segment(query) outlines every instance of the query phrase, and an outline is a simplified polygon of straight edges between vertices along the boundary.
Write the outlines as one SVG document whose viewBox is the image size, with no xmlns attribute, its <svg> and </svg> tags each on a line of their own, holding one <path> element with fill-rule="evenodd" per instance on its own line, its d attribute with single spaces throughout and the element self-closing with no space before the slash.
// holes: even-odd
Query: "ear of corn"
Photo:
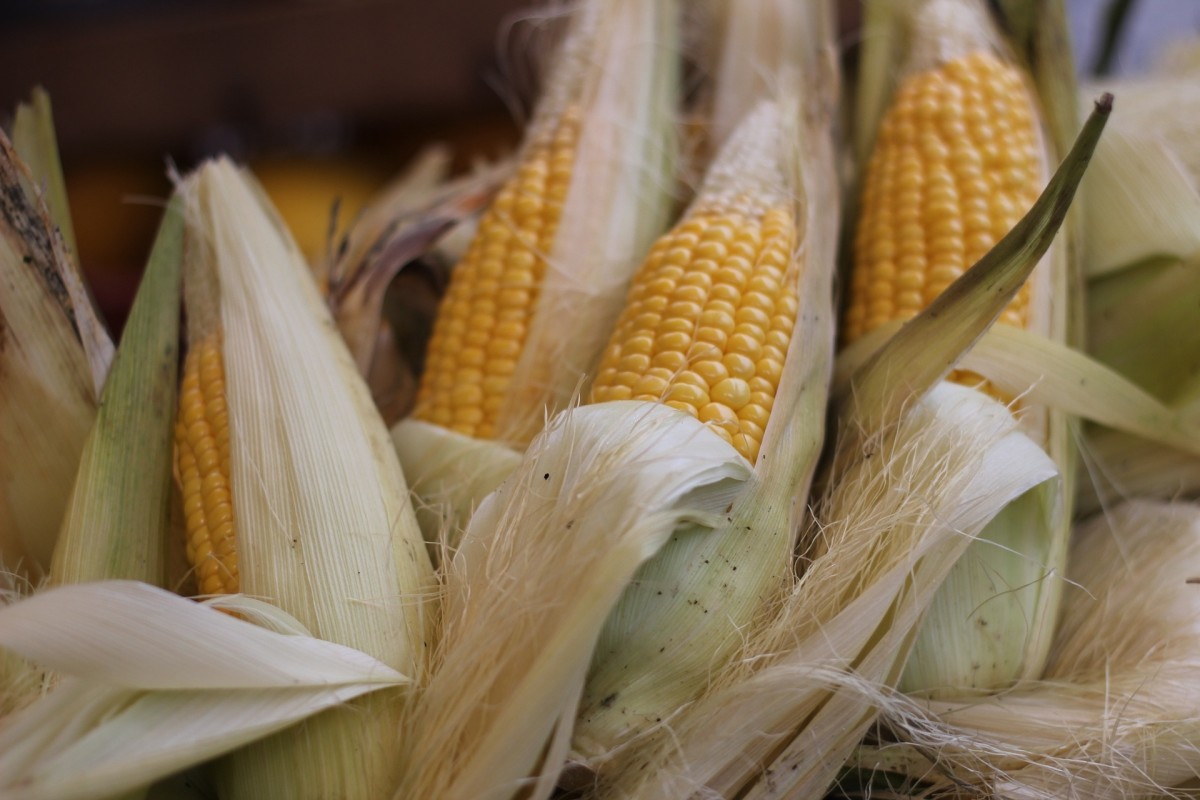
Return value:
<svg viewBox="0 0 1200 800">
<path fill-rule="evenodd" d="M 172 416 L 176 398 L 183 221 L 179 204 L 169 205 L 104 389 L 101 406 L 84 448 L 49 575 L 55 584 L 110 579 L 140 580 L 161 587 L 167 583 L 166 553 L 169 513 Z"/>
<path fill-rule="evenodd" d="M 0 204 L 0 272 L 5 289 L 0 294 L 0 487 L 0 553 L 7 568 L 38 579 L 48 568 L 81 451 L 96 412 L 98 389 L 93 368 L 99 365 L 94 348 L 89 354 L 90 308 L 85 294 L 70 291 L 76 285 L 66 252 L 30 175 L 5 137 L 0 136 L 0 184 L 4 200 Z"/>
<path fill-rule="evenodd" d="M 848 342 L 887 321 L 909 318 L 935 300 L 959 274 L 991 249 L 1029 207 L 1045 177 L 1048 145 L 1035 100 L 1019 72 L 1009 62 L 984 5 L 970 0 L 916 0 L 895 20 L 909 25 L 907 67 L 880 123 L 865 178 L 855 245 L 855 269 L 843 336 Z M 1024 426 L 1054 456 L 1066 483 L 999 515 L 951 576 L 932 606 L 903 685 L 909 689 L 953 691 L 996 688 L 1040 673 L 1060 589 L 1055 575 L 1061 570 L 1070 515 L 1073 463 L 1066 418 L 1058 412 L 1023 405 L 1016 408 Z M 998 314 L 1001 322 L 1017 324 L 1057 341 L 1068 341 L 1071 329 L 1072 292 L 1064 242 L 1052 250 L 1025 287 L 1011 289 L 1018 302 Z M 946 365 L 926 356 L 921 358 L 935 376 L 944 374 Z M 952 373 L 949 377 L 987 388 L 977 376 Z M 920 387 L 924 380 L 910 374 L 909 384 Z"/>
<path fill-rule="evenodd" d="M 362 650 L 405 674 L 416 675 L 427 640 L 424 595 L 431 589 L 432 573 L 388 435 L 318 296 L 302 258 L 244 177 L 227 161 L 207 163 L 180 186 L 188 213 L 188 256 L 185 284 L 191 357 L 198 359 L 199 391 L 186 382 L 181 393 L 182 411 L 178 471 L 189 506 L 189 524 L 204 523 L 190 534 L 201 582 L 216 576 L 222 588 L 236 569 L 239 590 L 267 599 L 297 618 L 313 635 Z M 377 797 L 395 779 L 390 750 L 394 746 L 401 698 L 381 695 L 348 709 L 326 713 L 299 728 L 243 750 L 221 764 L 221 781 L 232 797 Z M 228 477 L 222 472 L 224 417 L 228 417 Z M 229 513 L 234 527 L 232 553 L 225 549 Z"/>
<path fill-rule="evenodd" d="M 821 60 L 833 29 L 828 5 L 816 2 L 803 13 L 811 39 L 792 42 L 798 53 L 771 76 L 777 94 L 761 100 L 725 144 L 682 222 L 652 248 L 613 335 L 593 389 L 594 402 L 628 397 L 663 402 L 703 421 L 755 463 L 756 478 L 734 502 L 717 530 L 684 529 L 641 571 L 606 624 L 581 703 L 574 749 L 596 768 L 617 748 L 652 730 L 701 693 L 715 671 L 735 655 L 751 622 L 765 611 L 786 581 L 813 471 L 821 449 L 832 345 L 831 289 L 838 201 L 828 137 L 836 71 Z"/>
<path fill-rule="evenodd" d="M 672 128 L 677 89 L 677 5 L 669 0 L 585 2 L 576 9 L 531 124 L 515 172 L 484 217 L 462 263 L 454 271 L 434 327 L 414 418 L 460 433 L 520 447 L 529 441 L 550 414 L 566 406 L 596 362 L 638 259 L 666 224 L 675 143 Z M 411 481 L 431 489 L 445 482 L 425 480 L 420 461 L 406 451 L 406 422 L 396 428 L 395 440 Z M 465 508 L 481 499 L 456 486 L 457 498 L 427 497 L 427 501 Z"/>
</svg>

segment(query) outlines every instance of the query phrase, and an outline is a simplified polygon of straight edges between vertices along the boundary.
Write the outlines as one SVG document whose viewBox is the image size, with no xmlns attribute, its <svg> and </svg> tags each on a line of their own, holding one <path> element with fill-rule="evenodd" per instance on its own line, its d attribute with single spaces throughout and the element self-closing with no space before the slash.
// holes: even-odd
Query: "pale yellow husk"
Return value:
<svg viewBox="0 0 1200 800">
<path fill-rule="evenodd" d="M 418 676 L 428 643 L 433 572 L 414 517 L 402 474 L 386 431 L 295 246 L 245 175 L 226 160 L 207 163 L 179 185 L 185 202 L 190 259 L 186 273 L 190 336 L 221 333 L 229 411 L 231 479 L 242 591 L 273 602 L 299 620 L 315 636 L 362 650 L 406 675 Z M 346 709 L 327 713 L 290 731 L 234 754 L 219 767 L 223 791 L 232 797 L 380 797 L 396 780 L 394 755 L 403 696 L 385 692 Z"/>
<path fill-rule="evenodd" d="M 36 580 L 47 571 L 83 445 L 95 414 L 99 391 L 113 347 L 98 324 L 85 292 L 31 174 L 18 159 L 8 140 L 0 136 L 0 178 L 4 199 L 0 206 L 0 311 L 0 485 L 0 553 L 6 566 Z"/>
<path fill-rule="evenodd" d="M 59 675 L 53 689 L 41 699 L 0 719 L 0 795 L 15 800 L 79 800 L 136 793 L 157 779 L 195 765 L 296 723 L 305 717 L 368 693 L 408 683 L 408 679 L 365 653 L 311 637 L 299 623 L 276 609 L 270 616 L 290 635 L 281 635 L 143 583 L 112 580 L 50 588 L 0 609 L 0 646 Z"/>
</svg>

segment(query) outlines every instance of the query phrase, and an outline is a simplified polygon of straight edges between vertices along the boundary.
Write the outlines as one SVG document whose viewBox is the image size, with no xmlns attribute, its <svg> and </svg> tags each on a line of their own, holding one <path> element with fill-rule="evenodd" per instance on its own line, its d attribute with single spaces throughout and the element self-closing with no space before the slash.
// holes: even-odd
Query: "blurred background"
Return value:
<svg viewBox="0 0 1200 800">
<path fill-rule="evenodd" d="M 46 87 L 52 99 L 81 260 L 107 321 L 119 331 L 159 218 L 157 205 L 169 193 L 168 163 L 184 170 L 205 156 L 225 152 L 249 164 L 270 193 L 309 258 L 320 258 L 330 240 L 332 206 L 338 201 L 340 227 L 425 144 L 438 140 L 452 145 L 458 169 L 481 157 L 494 158 L 517 144 L 521 114 L 513 98 L 529 91 L 529 67 L 520 63 L 530 26 L 512 26 L 527 0 L 0 0 L 0 108 L 9 112 L 36 84 Z M 1145 68 L 1170 41 L 1200 34 L 1200 3 L 1195 0 L 1067 0 L 1080 73 L 1132 73 Z M 858 0 L 844 1 L 843 39 L 851 55 L 856 35 Z"/>
</svg>

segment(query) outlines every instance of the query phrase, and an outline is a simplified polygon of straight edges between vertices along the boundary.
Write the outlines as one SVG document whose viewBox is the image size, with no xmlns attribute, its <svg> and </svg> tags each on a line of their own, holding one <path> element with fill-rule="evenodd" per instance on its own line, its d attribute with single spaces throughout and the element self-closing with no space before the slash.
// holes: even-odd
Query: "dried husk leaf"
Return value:
<svg viewBox="0 0 1200 800">
<path fill-rule="evenodd" d="M 152 781 L 284 728 L 305 717 L 369 692 L 406 683 L 408 679 L 367 654 L 305 635 L 280 635 L 142 583 L 112 581 L 53 588 L 0 609 L 0 645 L 64 676 L 43 699 L 0 720 L 0 794 L 9 799 L 42 800 L 111 796 L 149 785 Z"/>
<path fill-rule="evenodd" d="M 458 550 L 446 567 L 442 638 L 431 669 L 432 677 L 405 722 L 404 779 L 396 797 L 549 798 L 567 749 L 582 684 L 600 628 L 636 569 L 668 540 L 673 530 L 689 522 L 712 526 L 752 470 L 733 448 L 692 417 L 656 403 L 626 401 L 586 406 L 560 414 L 530 446 L 517 469 L 501 487 L 486 498 L 470 522 Z"/>
<path fill-rule="evenodd" d="M 12 144 L 20 159 L 27 165 L 43 196 L 50 218 L 61 236 L 76 274 L 79 274 L 80 264 L 63 173 L 59 156 L 50 98 L 45 89 L 39 86 L 34 88 L 29 101 L 19 103 L 13 118 L 12 133 Z"/>
<path fill-rule="evenodd" d="M 432 569 L 414 518 L 402 475 L 386 431 L 295 246 L 244 175 L 225 159 L 207 163 L 179 186 L 187 212 L 189 244 L 198 250 L 186 273 L 190 336 L 212 335 L 218 325 L 224 360 L 231 443 L 231 483 L 242 591 L 269 600 L 298 619 L 315 636 L 359 649 L 408 675 L 417 676 L 428 641 L 426 599 L 433 586 Z M 219 767 L 223 791 L 234 797 L 378 797 L 392 786 L 401 697 L 388 692 L 341 711 L 329 712 L 296 729 L 236 753 Z M 202 301 L 205 290 L 216 307 L 206 309 Z"/>
<path fill-rule="evenodd" d="M 0 446 L 0 553 L 4 565 L 36 580 L 48 569 L 79 459 L 97 408 L 96 350 L 88 351 L 91 337 L 85 293 L 71 291 L 80 288 L 41 197 L 32 188 L 34 181 L 5 138 L 0 134 L 0 291 Z"/>
<path fill-rule="evenodd" d="M 86 443 L 51 566 L 50 580 L 57 584 L 113 579 L 138 580 L 157 586 L 166 586 L 174 417 L 176 405 L 180 326 L 180 302 L 183 218 L 179 202 L 173 202 L 166 212 L 103 391 L 101 405 Z"/>
</svg>

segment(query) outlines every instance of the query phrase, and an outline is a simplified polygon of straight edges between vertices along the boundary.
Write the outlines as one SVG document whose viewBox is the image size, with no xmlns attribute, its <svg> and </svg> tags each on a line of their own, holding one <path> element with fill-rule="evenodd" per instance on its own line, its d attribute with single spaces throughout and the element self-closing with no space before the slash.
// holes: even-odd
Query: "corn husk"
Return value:
<svg viewBox="0 0 1200 800">
<path fill-rule="evenodd" d="M 0 535 L 0 558 L 6 566 L 36 580 L 48 569 L 83 444 L 95 414 L 99 392 L 113 348 L 98 320 L 37 187 L 37 178 L 21 163 L 8 140 L 0 136 L 0 182 L 5 200 L 0 206 L 0 285 L 0 386 Z"/>
<path fill-rule="evenodd" d="M 27 166 L 44 199 L 49 217 L 58 230 L 75 273 L 80 275 L 80 263 L 57 143 L 49 94 L 42 87 L 35 87 L 28 102 L 19 103 L 13 118 L 12 133 L 12 144 L 19 157 Z"/>
<path fill-rule="evenodd" d="M 102 402 L 84 449 L 51 567 L 50 580 L 58 584 L 110 579 L 138 580 L 157 586 L 166 586 L 174 414 L 176 404 L 180 325 L 180 301 L 183 219 L 178 202 L 168 207 L 101 398 Z"/>
<path fill-rule="evenodd" d="M 1155 73 L 1106 84 L 1130 99 L 1114 118 L 1114 136 L 1098 150 L 1095 168 L 1089 176 L 1087 214 L 1090 233 L 1087 244 L 1089 352 L 1173 407 L 1179 414 L 1200 415 L 1200 366 L 1193 311 L 1200 298 L 1200 161 L 1191 134 L 1200 106 L 1194 70 L 1161 67 Z M 1168 441 L 1165 448 L 1141 438 L 1109 429 L 1091 428 L 1085 433 L 1091 480 L 1080 487 L 1080 508 L 1088 512 L 1124 497 L 1193 495 L 1200 490 L 1200 461 L 1184 452 L 1187 446 Z"/>
<path fill-rule="evenodd" d="M 268 600 L 298 619 L 313 636 L 359 649 L 406 675 L 417 676 L 429 635 L 427 597 L 433 586 L 432 572 L 388 435 L 320 298 L 300 254 L 247 178 L 226 160 L 210 162 L 180 184 L 189 225 L 185 283 L 190 339 L 221 335 L 229 413 L 231 483 L 242 591 Z M 379 797 L 396 780 L 393 757 L 403 697 L 387 692 L 341 711 L 329 712 L 296 729 L 235 753 L 218 768 L 223 793 L 231 797 Z"/>
<path fill-rule="evenodd" d="M 583 407 L 560 414 L 531 446 L 510 479 L 486 498 L 469 523 L 460 546 L 446 566 L 441 638 L 431 669 L 432 677 L 405 721 L 404 776 L 397 797 L 549 798 L 569 745 L 573 720 L 592 652 L 604 621 L 635 571 L 685 523 L 712 527 L 750 473 L 750 465 L 729 445 L 691 416 L 659 404 L 629 401 Z"/>
<path fill-rule="evenodd" d="M 41 700 L 0 719 L 0 795 L 15 800 L 63 800 L 107 796 L 138 789 L 177 770 L 200 763 L 363 694 L 407 683 L 409 679 L 362 652 L 304 635 L 301 624 L 290 619 L 291 636 L 274 632 L 138 582 L 104 582 L 53 588 L 0 609 L 0 645 L 65 677 Z"/>
<path fill-rule="evenodd" d="M 951 790 L 955 796 L 998 796 L 1020 798 L 1135 798 L 1192 796 L 1193 791 L 1175 789 L 1200 776 L 1200 711 L 1195 692 L 1198 650 L 1195 578 L 1200 556 L 1200 509 L 1193 505 L 1138 501 L 1126 504 L 1081 526 L 1073 545 L 1071 583 L 1045 682 L 975 703 L 887 703 L 898 743 L 864 750 L 858 760 L 865 767 L 903 771 L 926 793 Z M 936 764 L 927 756 L 936 751 Z"/>
<path fill-rule="evenodd" d="M 832 290 L 837 223 L 837 181 L 831 170 L 831 120 L 828 114 L 833 73 L 816 74 L 815 67 L 804 84 L 809 93 L 802 110 L 796 86 L 780 87 L 780 98 L 759 103 L 729 140 L 711 167 L 696 202 L 703 203 L 710 194 L 747 192 L 774 202 L 792 200 L 798 234 L 789 289 L 797 295 L 799 308 L 776 397 L 756 465 L 755 481 L 735 500 L 716 531 L 682 531 L 638 575 L 605 627 L 585 690 L 574 744 L 575 756 L 595 770 L 616 750 L 693 700 L 743 643 L 745 629 L 787 584 L 796 538 L 806 508 L 808 491 L 822 446 L 833 337 Z M 810 23 L 830 25 L 829 6 L 812 4 Z"/>
<path fill-rule="evenodd" d="M 677 89 L 677 6 L 672 0 L 583 2 L 572 12 L 566 36 L 552 63 L 546 87 L 525 139 L 533 143 L 542 129 L 555 124 L 568 106 L 580 108 L 579 138 L 572 177 L 530 326 L 499 421 L 497 441 L 479 452 L 496 449 L 497 470 L 513 459 L 500 448 L 524 446 L 552 414 L 584 389 L 585 376 L 594 367 L 623 302 L 627 285 L 642 255 L 665 226 L 671 205 L 669 190 L 676 146 L 673 128 Z M 482 497 L 438 477 L 426 481 L 421 459 L 426 436 L 417 436 L 417 453 L 407 451 L 409 422 L 404 420 L 394 430 L 394 440 L 410 481 L 440 493 L 422 496 L 423 503 L 440 508 L 469 509 Z M 426 523 L 425 532 L 430 538 L 448 532 L 452 543 L 463 521 Z M 448 435 L 448 448 L 455 448 L 454 437 Z"/>
<path fill-rule="evenodd" d="M 998 516 L 947 581 L 941 597 L 933 605 L 904 683 L 907 687 L 946 692 L 989 690 L 1040 674 L 1061 589 L 1053 576 L 1061 571 L 1069 529 L 1074 488 L 1075 454 L 1069 417 L 1057 408 L 1022 406 L 1023 423 L 1032 437 L 1043 444 L 1058 466 L 1062 480 L 1024 498 L 1020 504 Z M 898 77 L 934 67 L 945 60 L 984 48 L 1005 58 L 1038 65 L 1029 81 L 1043 109 L 1042 143 L 1046 162 L 1065 149 L 1076 128 L 1073 107 L 1061 110 L 1053 102 L 1065 92 L 1074 97 L 1074 83 L 1062 57 L 1066 18 L 1056 4 L 1048 4 L 1038 25 L 1017 25 L 1032 6 L 1022 2 L 1003 3 L 1005 16 L 1018 34 L 1005 42 L 984 3 L 973 0 L 917 0 L 901 4 L 868 4 L 856 133 L 857 152 L 866 157 Z M 1078 282 L 1072 264 L 1074 219 L 1029 278 L 1032 286 L 1031 329 L 1057 343 L 1079 343 Z M 945 365 L 925 356 L 922 339 L 909 339 L 912 347 L 897 363 L 916 363 L 941 375 Z M 1053 214 L 1055 228 L 1068 216 L 1066 203 Z M 986 316 L 975 320 L 978 335 L 990 322 Z M 877 412 L 897 408 L 871 399 Z M 906 383 L 919 386 L 922 378 L 909 374 Z M 902 381 L 894 381 L 902 396 L 909 390 Z M 1028 391 L 1028 384 L 1017 388 L 1018 396 Z"/>
<path fill-rule="evenodd" d="M 897 681 L 916 622 L 947 571 L 990 517 L 1018 496 L 1055 476 L 1053 464 L 1017 427 L 1002 405 L 960 386 L 940 384 L 895 424 L 869 440 L 870 454 L 844 469 L 821 502 L 807 535 L 821 540 L 822 547 L 771 619 L 747 632 L 748 642 L 741 659 L 715 677 L 712 687 L 694 704 L 663 722 L 654 748 L 630 749 L 617 758 L 596 796 L 605 798 L 820 797 L 875 714 L 863 686 Z"/>
</svg>

